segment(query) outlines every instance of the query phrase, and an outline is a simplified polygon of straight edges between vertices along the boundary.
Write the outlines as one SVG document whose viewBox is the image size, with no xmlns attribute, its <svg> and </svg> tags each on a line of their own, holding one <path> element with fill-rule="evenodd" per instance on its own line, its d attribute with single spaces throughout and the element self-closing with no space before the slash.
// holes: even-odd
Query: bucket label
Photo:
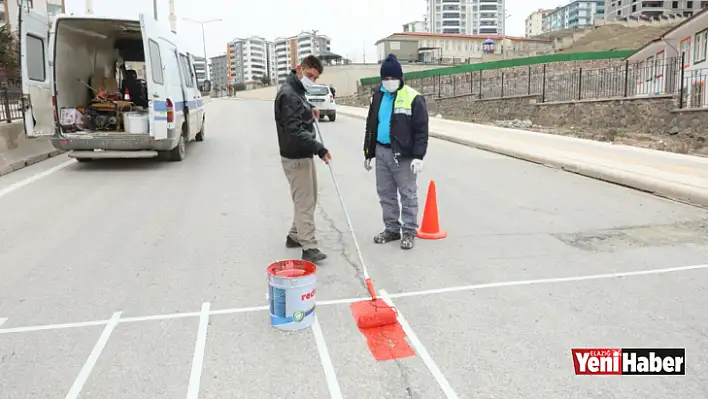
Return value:
<svg viewBox="0 0 708 399">
<path fill-rule="evenodd" d="M 273 326 L 296 329 L 306 327 L 311 323 L 315 310 L 315 297 L 314 278 L 304 278 L 303 281 L 296 282 L 292 281 L 288 284 L 278 284 L 278 280 L 269 282 L 269 299 L 271 322 Z M 295 325 L 295 323 L 301 323 L 304 325 Z M 285 326 L 289 324 L 294 324 L 291 326 Z M 296 287 L 293 285 L 301 285 Z"/>
</svg>

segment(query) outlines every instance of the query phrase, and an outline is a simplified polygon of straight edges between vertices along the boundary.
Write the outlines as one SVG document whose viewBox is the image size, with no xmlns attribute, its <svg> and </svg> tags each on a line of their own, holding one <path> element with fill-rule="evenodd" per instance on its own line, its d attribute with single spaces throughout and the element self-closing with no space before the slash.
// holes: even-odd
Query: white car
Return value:
<svg viewBox="0 0 708 399">
<path fill-rule="evenodd" d="M 320 119 L 324 119 L 324 115 L 328 117 L 329 121 L 334 122 L 336 118 L 336 105 L 334 97 L 328 85 L 314 85 L 307 91 L 306 97 L 308 101 L 320 110 Z"/>
</svg>

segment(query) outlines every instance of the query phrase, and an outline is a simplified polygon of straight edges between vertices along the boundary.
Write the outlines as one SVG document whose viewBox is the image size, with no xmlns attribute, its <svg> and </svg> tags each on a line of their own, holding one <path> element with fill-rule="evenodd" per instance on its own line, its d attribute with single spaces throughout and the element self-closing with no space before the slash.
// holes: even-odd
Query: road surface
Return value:
<svg viewBox="0 0 708 399">
<path fill-rule="evenodd" d="M 277 150 L 271 102 L 218 99 L 209 104 L 206 142 L 190 144 L 185 162 L 128 161 L 79 164 L 61 156 L 0 178 L 0 397 L 9 399 L 44 398 L 157 399 L 166 398 L 453 398 L 696 398 L 708 396 L 708 312 L 708 248 L 706 238 L 707 211 L 621 187 L 438 140 L 432 139 L 419 190 L 422 211 L 429 179 L 436 181 L 441 224 L 449 237 L 439 241 L 418 241 L 414 251 L 401 251 L 396 243 L 377 247 L 370 238 L 382 228 L 373 172 L 363 169 L 362 146 L 363 120 L 344 116 L 321 125 L 342 190 L 377 288 L 388 293 L 407 323 L 417 357 L 376 363 L 354 323 L 348 303 L 365 295 L 352 242 L 327 167 L 319 162 L 320 194 L 317 222 L 323 249 L 331 256 L 318 272 L 318 328 L 283 334 L 270 326 L 265 307 L 266 267 L 273 260 L 299 256 L 299 251 L 283 247 L 293 211 Z M 575 377 L 570 349 L 585 347 L 686 347 L 686 377 Z"/>
</svg>

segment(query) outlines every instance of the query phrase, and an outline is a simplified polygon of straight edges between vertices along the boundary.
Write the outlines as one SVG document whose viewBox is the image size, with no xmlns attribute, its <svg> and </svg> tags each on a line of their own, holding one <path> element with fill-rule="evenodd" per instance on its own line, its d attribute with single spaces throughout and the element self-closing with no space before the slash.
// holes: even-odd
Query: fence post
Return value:
<svg viewBox="0 0 708 399">
<path fill-rule="evenodd" d="M 579 68 L 579 72 L 578 91 L 578 100 L 581 100 L 582 92 L 582 68 Z"/>
<path fill-rule="evenodd" d="M 682 109 L 684 106 L 684 93 L 685 87 L 684 82 L 685 74 L 685 70 L 683 67 L 685 64 L 685 53 L 684 51 L 681 55 L 680 74 L 680 90 L 679 105 L 679 109 Z"/>
<path fill-rule="evenodd" d="M 532 70 L 531 66 L 528 66 L 528 94 L 530 97 L 531 93 L 531 74 Z"/>
<path fill-rule="evenodd" d="M 438 75 L 438 98 L 442 97 L 441 96 L 441 93 L 442 79 L 441 75 Z"/>
<path fill-rule="evenodd" d="M 541 99 L 541 103 L 545 103 L 546 95 L 546 70 L 547 64 L 543 64 L 542 75 L 542 88 Z"/>
<path fill-rule="evenodd" d="M 500 97 L 504 98 L 504 73 L 502 70 L 501 75 L 501 95 Z"/>
<path fill-rule="evenodd" d="M 481 69 L 479 72 L 479 96 L 478 94 L 479 99 L 482 99 L 482 89 L 483 85 L 482 84 L 483 72 Z"/>
<path fill-rule="evenodd" d="M 629 81 L 629 60 L 626 60 L 625 63 L 624 92 L 624 96 L 622 97 L 628 97 Z"/>
<path fill-rule="evenodd" d="M 8 87 L 2 87 L 1 92 L 0 99 L 3 103 L 4 107 L 5 117 L 7 123 L 11 123 L 12 121 L 10 106 Z"/>
<path fill-rule="evenodd" d="M 469 78 L 470 84 L 470 94 L 474 93 L 473 92 L 473 72 L 470 72 L 469 77 L 470 75 L 470 80 Z"/>
</svg>

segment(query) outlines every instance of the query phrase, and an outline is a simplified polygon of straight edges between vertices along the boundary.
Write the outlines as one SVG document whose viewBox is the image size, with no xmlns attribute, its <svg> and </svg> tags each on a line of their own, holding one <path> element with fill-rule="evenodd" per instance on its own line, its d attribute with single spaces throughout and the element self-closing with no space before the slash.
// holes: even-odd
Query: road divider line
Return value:
<svg viewBox="0 0 708 399">
<path fill-rule="evenodd" d="M 209 323 L 210 307 L 210 303 L 203 303 L 200 314 L 200 319 L 191 370 L 187 395 L 187 399 L 198 399 L 199 395 L 199 391 L 202 373 L 208 325 Z"/>
<path fill-rule="evenodd" d="M 99 357 L 106 345 L 113 331 L 118 324 L 122 312 L 115 312 L 107 324 L 81 370 L 78 375 L 65 399 L 77 399 L 83 387 L 87 381 Z"/>
<path fill-rule="evenodd" d="M 417 296 L 430 295 L 491 288 L 498 288 L 515 286 L 534 285 L 586 281 L 590 280 L 609 279 L 646 275 L 663 274 L 694 270 L 708 269 L 708 264 L 648 270 L 627 272 L 622 272 L 602 274 L 579 276 L 559 278 L 552 278 L 529 280 L 525 280 L 491 283 L 453 287 L 416 291 L 403 293 L 391 294 L 390 298 L 399 298 Z"/>
<path fill-rule="evenodd" d="M 0 198 L 6 195 L 23 187 L 52 174 L 71 165 L 77 162 L 74 160 L 70 160 L 38 173 L 20 181 L 14 183 L 4 188 L 0 189 Z"/>
<path fill-rule="evenodd" d="M 380 296 L 389 306 L 396 308 L 397 318 L 399 323 L 405 332 L 408 339 L 418 355 L 427 367 L 439 385 L 447 399 L 457 399 L 459 398 L 426 349 L 410 325 L 406 320 L 403 315 L 393 302 L 385 290 L 379 290 Z"/>
<path fill-rule="evenodd" d="M 332 363 L 320 324 L 316 315 L 315 314 L 315 319 L 311 327 L 312 329 L 322 366 L 324 371 L 326 382 L 332 399 L 341 399 L 343 398 L 334 367 Z"/>
<path fill-rule="evenodd" d="M 490 288 L 499 288 L 516 286 L 550 284 L 568 282 L 572 282 L 640 276 L 645 275 L 665 274 L 697 270 L 708 269 L 708 264 L 648 270 L 591 275 L 557 278 L 551 278 L 490 283 L 443 288 L 389 294 L 389 298 L 401 298 L 449 293 Z M 8 328 L 4 329 L 0 328 L 0 335 L 5 334 L 52 330 L 97 326 L 109 324 L 111 320 L 92 321 L 32 326 Z M 197 317 L 201 316 L 201 312 L 190 312 L 188 313 L 180 313 L 134 317 L 120 319 L 118 323 L 127 323 Z M 265 311 L 269 310 L 268 306 L 249 307 L 214 310 L 209 312 L 209 316 Z M 323 306 L 345 304 L 366 300 L 371 298 L 346 298 L 333 300 L 318 301 L 316 306 Z"/>
</svg>

